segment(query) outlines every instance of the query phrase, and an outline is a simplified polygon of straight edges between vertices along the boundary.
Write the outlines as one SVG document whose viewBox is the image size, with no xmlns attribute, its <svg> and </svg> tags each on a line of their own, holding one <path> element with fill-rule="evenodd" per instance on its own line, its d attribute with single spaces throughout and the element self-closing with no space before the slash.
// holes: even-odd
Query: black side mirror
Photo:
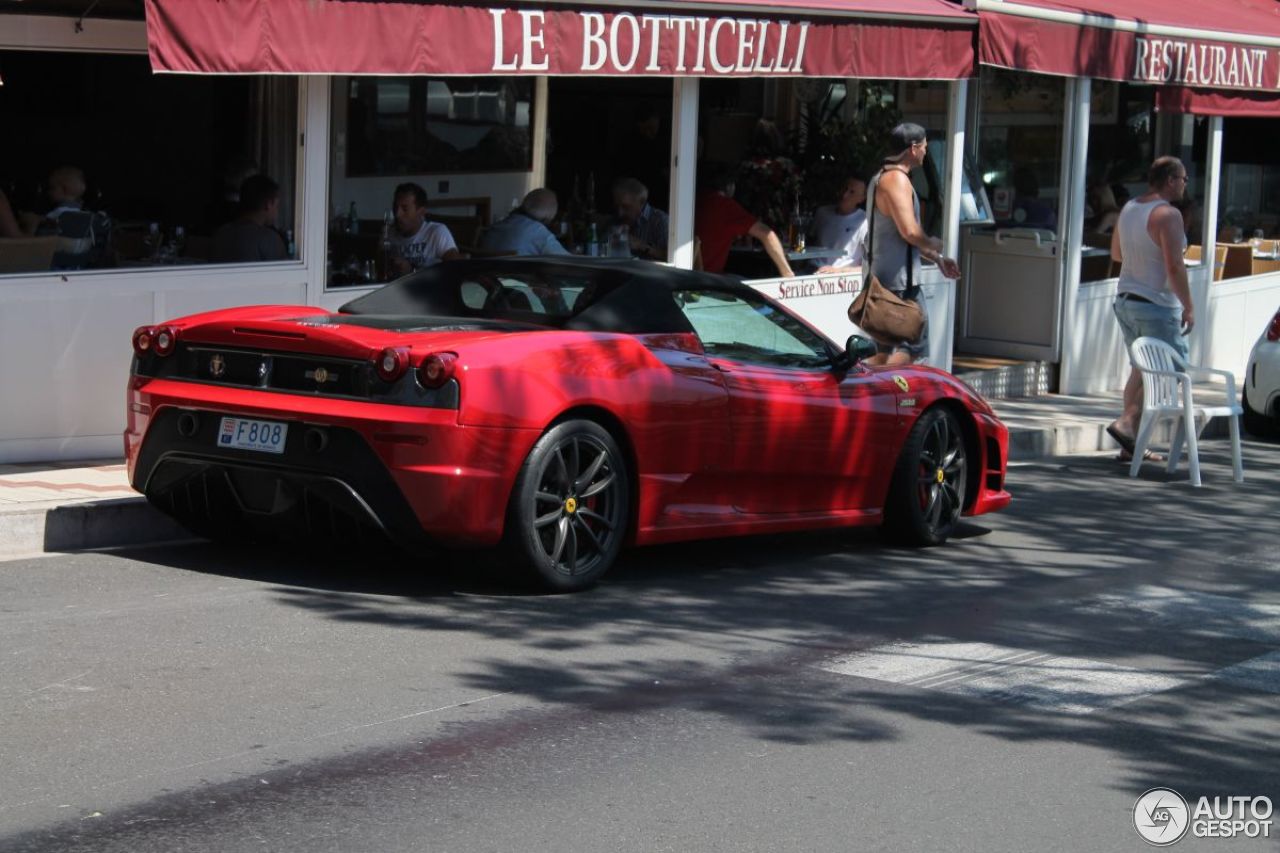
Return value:
<svg viewBox="0 0 1280 853">
<path fill-rule="evenodd" d="M 872 340 L 863 336 L 854 334 L 847 339 L 844 353 L 837 356 L 834 361 L 834 365 L 837 370 L 846 370 L 877 353 L 878 349 L 876 343 Z"/>
</svg>

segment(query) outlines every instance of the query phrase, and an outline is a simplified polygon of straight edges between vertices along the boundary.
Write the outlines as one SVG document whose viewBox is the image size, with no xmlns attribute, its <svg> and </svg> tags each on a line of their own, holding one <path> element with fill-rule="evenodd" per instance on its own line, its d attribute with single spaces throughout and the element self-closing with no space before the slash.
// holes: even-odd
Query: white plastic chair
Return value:
<svg viewBox="0 0 1280 853">
<path fill-rule="evenodd" d="M 1184 440 L 1187 446 L 1191 485 L 1201 487 L 1197 440 L 1211 418 L 1225 415 L 1229 421 L 1235 482 L 1243 482 L 1239 419 L 1242 413 L 1236 392 L 1234 375 L 1228 371 L 1190 366 L 1170 345 L 1156 338 L 1140 337 L 1130 345 L 1132 361 L 1142 371 L 1143 393 L 1143 410 L 1129 474 L 1136 478 L 1156 426 L 1163 421 L 1178 421 L 1168 457 L 1167 472 L 1171 474 L 1177 470 Z M 1204 406 L 1193 403 L 1192 380 L 1209 378 L 1219 375 L 1225 379 L 1225 399 L 1222 405 Z"/>
</svg>

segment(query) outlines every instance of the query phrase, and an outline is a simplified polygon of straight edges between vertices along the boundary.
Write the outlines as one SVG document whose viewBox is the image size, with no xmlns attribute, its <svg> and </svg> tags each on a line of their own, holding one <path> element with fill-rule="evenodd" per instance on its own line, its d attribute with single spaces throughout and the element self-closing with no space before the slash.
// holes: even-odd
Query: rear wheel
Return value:
<svg viewBox="0 0 1280 853">
<path fill-rule="evenodd" d="M 1252 435 L 1259 437 L 1275 437 L 1280 431 L 1276 419 L 1256 411 L 1251 407 L 1247 395 L 1247 390 L 1242 390 L 1242 397 L 1241 401 L 1243 413 L 1242 420 L 1245 431 Z"/>
<path fill-rule="evenodd" d="M 944 543 L 958 522 L 963 504 L 967 471 L 967 457 L 962 429 L 955 415 L 943 408 L 934 408 L 925 412 L 912 427 L 896 466 L 885 511 L 885 531 L 895 540 L 914 546 L 930 546 Z"/>
<path fill-rule="evenodd" d="M 574 591 L 593 586 L 614 562 L 621 548 L 629 519 L 629 474 L 617 444 L 608 431 L 593 421 L 573 420 L 556 425 L 535 443 L 517 478 L 508 510 L 507 526 L 509 546 L 517 558 L 527 564 L 539 585 L 555 591 Z"/>
</svg>

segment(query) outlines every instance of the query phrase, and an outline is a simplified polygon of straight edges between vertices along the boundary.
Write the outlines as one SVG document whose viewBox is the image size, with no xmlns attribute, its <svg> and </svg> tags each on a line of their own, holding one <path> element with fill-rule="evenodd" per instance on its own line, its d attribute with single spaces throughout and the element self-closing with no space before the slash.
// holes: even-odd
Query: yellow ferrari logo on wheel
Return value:
<svg viewBox="0 0 1280 853">
<path fill-rule="evenodd" d="M 909 389 L 909 383 L 902 375 L 894 375 L 892 378 L 897 387 L 903 392 L 907 392 Z"/>
<path fill-rule="evenodd" d="M 576 499 L 571 496 L 564 501 L 564 509 L 566 513 L 571 514 L 576 512 L 578 505 Z"/>
<path fill-rule="evenodd" d="M 945 476 L 943 468 L 938 468 L 935 476 L 937 484 L 941 484 L 945 482 Z"/>
</svg>

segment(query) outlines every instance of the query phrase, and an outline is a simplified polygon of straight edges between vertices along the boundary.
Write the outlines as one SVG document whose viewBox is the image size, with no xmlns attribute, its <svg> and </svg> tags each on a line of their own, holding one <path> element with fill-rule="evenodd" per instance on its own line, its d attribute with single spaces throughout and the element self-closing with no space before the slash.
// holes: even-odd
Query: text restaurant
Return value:
<svg viewBox="0 0 1280 853">
<path fill-rule="evenodd" d="M 93 5 L 51 0 L 0 10 L 0 118 L 23 132 L 2 135 L 0 166 L 0 390 L 0 461 L 111 457 L 120 453 L 121 399 L 132 328 L 168 317 L 246 303 L 305 303 L 333 307 L 421 264 L 506 254 L 514 217 L 534 217 L 551 240 L 540 251 L 619 255 L 735 273 L 794 306 L 838 341 L 853 331 L 844 312 L 862 280 L 846 216 L 862 201 L 855 193 L 887 154 L 890 129 L 905 118 L 928 129 L 929 161 L 911 176 L 921 199 L 921 222 L 955 253 L 962 221 L 982 219 L 981 185 L 963 168 L 965 112 L 975 61 L 977 15 L 948 0 L 839 0 L 482 5 L 352 0 L 101 0 Z M 759 227 L 715 245 L 697 235 L 697 197 L 713 184 L 732 186 L 733 198 Z M 930 337 L 933 363 L 949 366 L 955 285 L 929 266 L 919 276 L 938 332 Z"/>
<path fill-rule="evenodd" d="M 979 16 L 980 103 L 975 111 L 974 155 L 993 208 L 994 226 L 965 232 L 965 282 L 960 289 L 956 331 L 957 350 L 1055 363 L 1057 389 L 1066 394 L 1121 388 L 1129 367 L 1113 312 L 1118 271 L 1110 252 L 1114 226 L 1124 201 L 1147 192 L 1147 169 L 1156 157 L 1173 154 L 1187 167 L 1186 196 L 1178 201 L 1186 231 L 1185 256 L 1197 320 L 1189 341 L 1192 362 L 1243 374 L 1250 349 L 1280 305 L 1280 151 L 1271 143 L 1280 121 L 1280 5 L 1270 0 L 1218 0 L 1212 3 L 1174 3 L 1152 0 L 966 0 Z"/>
</svg>

